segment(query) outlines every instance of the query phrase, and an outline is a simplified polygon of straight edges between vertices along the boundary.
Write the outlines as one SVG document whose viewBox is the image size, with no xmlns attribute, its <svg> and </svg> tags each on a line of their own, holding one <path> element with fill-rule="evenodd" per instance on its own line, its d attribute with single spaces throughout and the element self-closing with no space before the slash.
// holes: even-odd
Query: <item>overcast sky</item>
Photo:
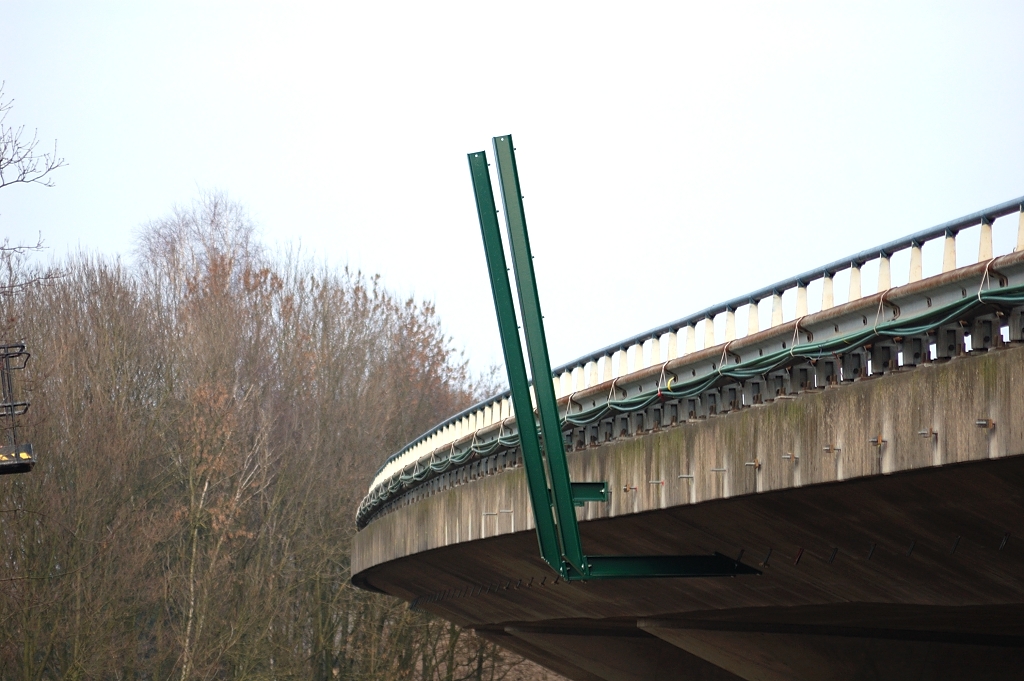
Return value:
<svg viewBox="0 0 1024 681">
<path fill-rule="evenodd" d="M 129 257 L 134 229 L 209 190 L 220 190 L 247 207 L 270 246 L 297 243 L 319 260 L 376 273 L 397 293 L 435 300 L 447 331 L 480 369 L 501 358 L 465 154 L 489 148 L 492 135 L 514 135 L 553 364 L 557 364 L 712 304 L 903 235 L 1024 194 L 1024 2 L 909 2 L 493 3 L 19 2 L 0 0 L 0 78 L 15 106 L 7 121 L 37 128 L 44 145 L 56 139 L 68 166 L 55 174 L 56 188 L 15 186 L 0 191 L 0 232 L 19 241 L 42 235 L 57 257 L 77 249 Z M 1012 249 L 1016 218 L 996 223 L 997 252 Z"/>
</svg>

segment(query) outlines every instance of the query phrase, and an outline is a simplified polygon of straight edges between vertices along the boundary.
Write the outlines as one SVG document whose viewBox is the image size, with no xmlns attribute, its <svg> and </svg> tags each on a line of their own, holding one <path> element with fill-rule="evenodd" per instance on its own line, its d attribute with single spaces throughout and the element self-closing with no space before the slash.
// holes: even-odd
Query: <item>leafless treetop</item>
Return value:
<svg viewBox="0 0 1024 681">
<path fill-rule="evenodd" d="M 34 129 L 30 139 L 26 134 L 24 125 L 15 127 L 7 124 L 7 116 L 13 107 L 14 99 L 4 99 L 4 83 L 0 82 L 0 188 L 19 183 L 32 183 L 50 187 L 54 186 L 50 173 L 66 164 L 64 159 L 57 155 L 56 139 L 52 152 L 41 152 L 37 150 L 39 144 L 38 131 Z"/>
</svg>

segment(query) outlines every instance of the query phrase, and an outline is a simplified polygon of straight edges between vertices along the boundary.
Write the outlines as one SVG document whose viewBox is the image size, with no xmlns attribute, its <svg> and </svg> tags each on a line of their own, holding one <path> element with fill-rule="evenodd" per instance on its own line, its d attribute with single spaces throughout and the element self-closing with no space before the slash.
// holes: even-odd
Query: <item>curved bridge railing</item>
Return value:
<svg viewBox="0 0 1024 681">
<path fill-rule="evenodd" d="M 569 450 L 691 419 L 697 419 L 755 405 L 782 396 L 962 354 L 968 342 L 974 351 L 1000 345 L 1005 327 L 1010 341 L 1024 341 L 1024 196 L 830 263 L 621 341 L 556 368 L 552 377 Z M 395 504 L 407 491 L 427 485 L 429 493 L 515 461 L 507 456 L 518 444 L 516 420 L 507 391 L 450 417 L 390 456 L 378 470 L 356 514 L 359 528 Z M 1013 253 L 994 258 L 992 226 L 996 219 L 1019 212 L 1016 246 Z M 970 228 L 980 231 L 977 262 L 958 268 L 956 261 L 957 235 Z M 943 242 L 942 273 L 923 279 L 922 245 L 940 238 Z M 908 284 L 892 288 L 890 257 L 903 250 L 910 250 Z M 860 269 L 877 260 L 878 284 L 875 294 L 863 296 Z M 848 302 L 836 306 L 833 279 L 842 272 L 849 273 Z M 808 285 L 821 279 L 821 311 L 808 314 Z M 746 335 L 737 334 L 736 311 L 747 308 Z M 768 329 L 760 330 L 760 309 L 769 300 L 771 313 Z M 783 293 L 796 292 L 791 314 L 784 310 Z M 725 329 L 718 342 L 715 324 Z"/>
</svg>

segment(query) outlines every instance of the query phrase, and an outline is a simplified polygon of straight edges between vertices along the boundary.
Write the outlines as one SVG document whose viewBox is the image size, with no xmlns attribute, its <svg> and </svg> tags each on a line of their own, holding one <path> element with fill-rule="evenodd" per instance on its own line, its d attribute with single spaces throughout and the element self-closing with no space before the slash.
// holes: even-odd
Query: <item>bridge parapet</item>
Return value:
<svg viewBox="0 0 1024 681">
<path fill-rule="evenodd" d="M 709 308 L 602 349 L 555 369 L 552 375 L 569 451 L 686 421 L 696 421 L 791 395 L 957 356 L 969 347 L 976 351 L 1002 345 L 1004 328 L 1009 342 L 1024 341 L 1024 218 L 1022 197 L 879 246 Z M 360 528 L 393 504 L 399 496 L 461 466 L 466 477 L 513 464 L 518 430 L 508 393 L 504 393 L 449 418 L 390 457 L 378 471 L 356 517 Z M 1019 212 L 1017 246 L 1012 254 L 993 258 L 992 224 L 996 219 Z M 978 262 L 960 268 L 956 267 L 956 238 L 966 229 L 979 230 Z M 922 245 L 943 239 L 942 273 L 922 279 Z M 894 253 L 910 249 L 909 283 L 892 288 L 890 259 Z M 877 293 L 864 297 L 860 276 L 863 265 L 878 262 Z M 849 272 L 848 302 L 836 306 L 833 283 L 836 274 Z M 818 312 L 808 314 L 808 285 L 821 279 L 822 303 Z M 736 310 L 746 307 L 748 319 L 746 335 L 737 335 Z M 771 304 L 770 327 L 758 328 L 761 304 Z M 785 314 L 782 296 L 791 290 L 795 296 L 794 314 Z M 702 349 L 697 349 L 697 336 L 703 335 Z M 716 321 L 725 332 L 716 337 Z"/>
</svg>

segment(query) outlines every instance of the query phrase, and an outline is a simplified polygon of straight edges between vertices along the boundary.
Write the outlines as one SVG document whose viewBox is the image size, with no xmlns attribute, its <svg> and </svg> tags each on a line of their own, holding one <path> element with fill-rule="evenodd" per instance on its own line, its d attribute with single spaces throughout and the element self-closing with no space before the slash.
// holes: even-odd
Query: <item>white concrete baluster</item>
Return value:
<svg viewBox="0 0 1024 681">
<path fill-rule="evenodd" d="M 714 324 L 714 318 L 709 316 L 704 319 L 704 343 L 703 348 L 705 349 L 716 346 Z"/>
<path fill-rule="evenodd" d="M 602 358 L 603 368 L 602 373 L 603 382 L 607 382 L 613 380 L 613 356 L 607 355 Z"/>
<path fill-rule="evenodd" d="M 643 366 L 643 344 L 634 344 L 630 349 L 632 352 L 632 365 L 631 372 L 640 370 Z"/>
<path fill-rule="evenodd" d="M 696 332 L 694 324 L 690 324 L 685 327 L 686 331 L 685 347 L 684 354 L 690 354 L 696 351 Z"/>
<path fill-rule="evenodd" d="M 678 346 L 677 335 L 674 331 L 667 334 L 667 348 L 666 361 L 670 361 L 678 357 Z"/>
<path fill-rule="evenodd" d="M 619 350 L 615 352 L 618 357 L 617 365 L 616 366 L 617 372 L 616 376 L 621 377 L 626 375 L 629 373 L 628 362 L 628 358 L 626 350 Z"/>
<path fill-rule="evenodd" d="M 796 307 L 796 317 L 799 318 L 808 315 L 808 309 L 807 288 L 803 283 L 799 283 L 797 288 Z"/>
<path fill-rule="evenodd" d="M 1022 206 L 1022 210 L 1019 215 L 1017 245 L 1014 252 L 1024 250 L 1024 206 Z"/>
<path fill-rule="evenodd" d="M 651 341 L 651 353 L 649 361 L 649 366 L 662 363 L 660 337 L 654 337 Z"/>
<path fill-rule="evenodd" d="M 598 366 L 596 361 L 591 360 L 586 365 L 584 369 L 586 380 L 586 387 L 591 387 L 599 383 Z"/>
<path fill-rule="evenodd" d="M 507 397 L 501 401 L 500 416 L 501 420 L 504 420 L 510 416 L 510 401 Z"/>
<path fill-rule="evenodd" d="M 558 377 L 553 377 L 553 385 L 556 398 L 557 399 L 561 398 L 566 393 L 563 389 L 563 381 Z"/>
<path fill-rule="evenodd" d="M 891 274 L 890 259 L 888 255 L 883 254 L 879 260 L 878 283 L 878 292 L 884 292 L 891 288 Z"/>
<path fill-rule="evenodd" d="M 833 278 L 831 274 L 827 274 L 823 279 L 822 296 L 822 303 L 821 310 L 831 309 L 834 305 Z"/>
<path fill-rule="evenodd" d="M 911 247 L 909 282 L 921 281 L 923 275 L 922 254 L 921 245 L 915 241 Z"/>
<path fill-rule="evenodd" d="M 978 262 L 984 262 L 992 259 L 993 255 L 992 230 L 992 221 L 986 218 L 982 220 L 981 225 L 979 248 Z"/>
<path fill-rule="evenodd" d="M 861 264 L 853 263 L 850 269 L 849 292 L 848 303 L 859 299 L 862 297 L 861 274 Z"/>
<path fill-rule="evenodd" d="M 725 332 L 724 341 L 729 342 L 735 340 L 736 336 L 736 330 L 735 311 L 732 309 L 728 309 L 725 314 Z"/>
<path fill-rule="evenodd" d="M 489 404 L 483 408 L 483 417 L 482 421 L 481 428 L 485 428 L 491 425 L 492 421 L 492 406 Z"/>
<path fill-rule="evenodd" d="M 572 391 L 578 391 L 582 390 L 586 387 L 584 383 L 584 371 L 582 366 L 573 367 L 572 374 Z"/>
<path fill-rule="evenodd" d="M 537 409 L 536 393 L 533 385 L 531 385 L 530 390 L 531 406 L 533 410 Z"/>
<path fill-rule="evenodd" d="M 955 234 L 951 231 L 947 231 L 944 240 L 943 265 L 942 273 L 956 270 L 956 245 Z"/>
<path fill-rule="evenodd" d="M 747 305 L 748 315 L 747 335 L 750 336 L 759 332 L 759 311 L 758 302 L 752 301 Z"/>
<path fill-rule="evenodd" d="M 777 290 L 772 296 L 772 309 L 771 326 L 774 327 L 783 324 L 783 311 L 781 295 Z"/>
</svg>

